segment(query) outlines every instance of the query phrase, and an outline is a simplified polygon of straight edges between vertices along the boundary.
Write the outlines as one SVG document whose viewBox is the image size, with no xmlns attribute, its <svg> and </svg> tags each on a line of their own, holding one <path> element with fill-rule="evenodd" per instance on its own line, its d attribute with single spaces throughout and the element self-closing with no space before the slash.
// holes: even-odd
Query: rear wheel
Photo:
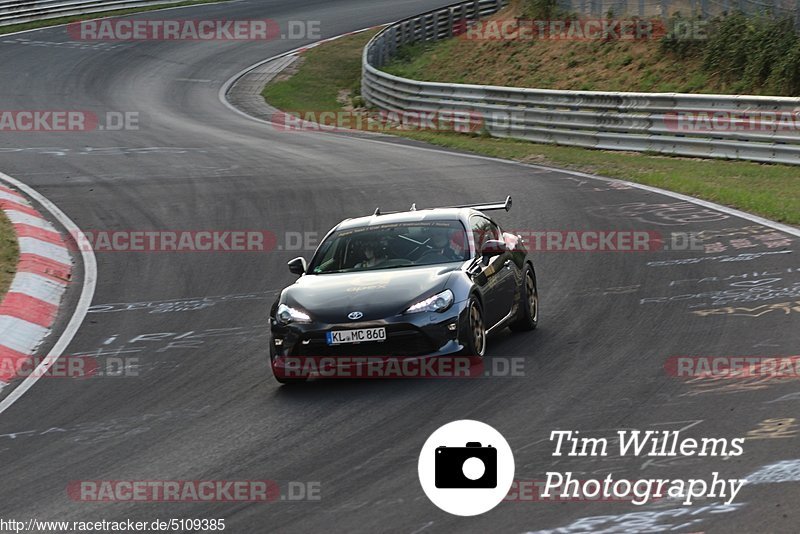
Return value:
<svg viewBox="0 0 800 534">
<path fill-rule="evenodd" d="M 538 291 L 535 274 L 531 266 L 527 264 L 524 274 L 521 297 L 516 320 L 508 326 L 513 331 L 529 331 L 534 329 L 538 326 L 539 306 L 539 302 Z"/>
</svg>

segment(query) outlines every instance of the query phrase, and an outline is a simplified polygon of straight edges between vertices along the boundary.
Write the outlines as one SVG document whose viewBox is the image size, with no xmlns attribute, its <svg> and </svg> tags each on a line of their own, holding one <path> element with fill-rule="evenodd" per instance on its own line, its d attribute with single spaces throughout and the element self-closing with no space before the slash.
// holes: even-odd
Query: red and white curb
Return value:
<svg viewBox="0 0 800 534">
<path fill-rule="evenodd" d="M 19 257 L 16 274 L 7 293 L 0 303 L 0 389 L 9 383 L 15 376 L 20 366 L 30 359 L 48 334 L 56 318 L 58 308 L 71 276 L 72 262 L 66 243 L 56 228 L 39 213 L 24 196 L 7 187 L 0 185 L 0 206 L 13 225 L 19 245 Z"/>
</svg>

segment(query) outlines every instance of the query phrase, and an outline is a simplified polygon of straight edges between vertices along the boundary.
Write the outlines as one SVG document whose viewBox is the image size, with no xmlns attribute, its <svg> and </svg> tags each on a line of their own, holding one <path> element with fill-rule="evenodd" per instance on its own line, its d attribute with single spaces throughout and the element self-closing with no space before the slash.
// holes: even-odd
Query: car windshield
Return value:
<svg viewBox="0 0 800 534">
<path fill-rule="evenodd" d="M 343 230 L 335 233 L 325 240 L 312 261 L 310 272 L 316 274 L 323 274 L 339 272 L 352 272 L 465 261 L 469 258 L 469 248 L 464 227 L 457 219 L 452 221 L 440 221 L 382 224 Z"/>
</svg>

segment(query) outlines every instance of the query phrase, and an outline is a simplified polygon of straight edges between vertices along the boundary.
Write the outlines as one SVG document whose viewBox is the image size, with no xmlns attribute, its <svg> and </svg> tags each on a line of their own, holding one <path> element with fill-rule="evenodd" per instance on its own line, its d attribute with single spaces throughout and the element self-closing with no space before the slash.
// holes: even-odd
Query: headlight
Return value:
<svg viewBox="0 0 800 534">
<path fill-rule="evenodd" d="M 311 319 L 309 315 L 302 311 L 288 306 L 284 304 L 280 304 L 276 313 L 276 318 L 280 323 L 286 324 L 294 322 L 297 323 L 310 323 Z"/>
<path fill-rule="evenodd" d="M 451 290 L 446 290 L 426 299 L 414 304 L 407 309 L 405 313 L 430 312 L 442 312 L 448 309 L 452 304 L 454 300 L 454 296 Z"/>
</svg>

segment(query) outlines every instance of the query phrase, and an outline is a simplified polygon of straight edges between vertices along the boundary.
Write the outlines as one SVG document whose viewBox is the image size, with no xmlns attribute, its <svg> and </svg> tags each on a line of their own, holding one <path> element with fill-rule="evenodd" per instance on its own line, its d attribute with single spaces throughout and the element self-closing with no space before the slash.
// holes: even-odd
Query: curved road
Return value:
<svg viewBox="0 0 800 534">
<path fill-rule="evenodd" d="M 418 450 L 432 431 L 450 420 L 469 418 L 489 423 L 505 435 L 515 453 L 518 479 L 542 480 L 547 470 L 574 471 L 576 478 L 676 478 L 745 477 L 775 463 L 797 459 L 800 387 L 795 380 L 688 381 L 667 376 L 663 368 L 669 356 L 797 355 L 800 307 L 772 306 L 800 300 L 796 237 L 778 247 L 772 230 L 734 216 L 683 206 L 674 198 L 555 171 L 445 153 L 393 139 L 282 132 L 233 113 L 218 100 L 218 90 L 233 74 L 260 60 L 304 44 L 298 41 L 75 43 L 61 27 L 0 38 L 0 91 L 4 108 L 140 112 L 139 131 L 71 133 L 1 133 L 0 170 L 33 186 L 56 204 L 84 230 L 269 230 L 283 243 L 285 232 L 325 232 L 340 219 L 384 209 L 490 200 L 514 195 L 514 210 L 497 218 L 506 228 L 540 230 L 638 230 L 704 232 L 704 244 L 728 247 L 723 252 L 583 253 L 540 252 L 536 256 L 543 312 L 539 330 L 529 334 L 500 333 L 491 340 L 488 359 L 524 358 L 524 376 L 461 380 L 328 381 L 297 388 L 279 388 L 266 365 L 267 312 L 275 293 L 293 280 L 284 263 L 297 253 L 97 253 L 99 276 L 94 306 L 67 352 L 139 358 L 138 377 L 41 380 L 0 417 L 0 517 L 82 520 L 119 519 L 226 518 L 229 531 L 519 532 L 572 526 L 564 531 L 797 532 L 800 491 L 796 482 L 748 484 L 729 509 L 712 499 L 676 514 L 679 504 L 664 502 L 639 507 L 617 502 L 506 502 L 479 518 L 457 518 L 440 511 L 423 495 L 415 473 Z M 290 481 L 319 482 L 320 501 L 260 503 L 96 503 L 71 501 L 66 489 L 71 480 L 221 480 L 274 479 L 285 489 Z M 323 38 L 411 15 L 449 2 L 412 0 L 244 1 L 143 14 L 147 18 L 202 18 L 319 20 Z M 725 459 L 554 458 L 547 438 L 554 429 L 578 430 L 585 436 L 606 435 L 620 429 L 683 430 L 683 437 L 749 437 L 742 457 Z M 769 469 L 775 479 L 798 477 L 796 463 Z M 221 297 L 196 308 L 168 304 L 197 297 Z M 594 527 L 573 526 L 582 517 L 608 515 Z M 752 248 L 732 242 L 746 226 Z M 648 264 L 701 257 L 696 263 Z M 724 258 L 752 252 L 770 252 L 762 256 Z M 101 306 L 127 303 L 156 303 L 149 306 Z M 643 512 L 635 522 L 628 512 Z"/>
</svg>

